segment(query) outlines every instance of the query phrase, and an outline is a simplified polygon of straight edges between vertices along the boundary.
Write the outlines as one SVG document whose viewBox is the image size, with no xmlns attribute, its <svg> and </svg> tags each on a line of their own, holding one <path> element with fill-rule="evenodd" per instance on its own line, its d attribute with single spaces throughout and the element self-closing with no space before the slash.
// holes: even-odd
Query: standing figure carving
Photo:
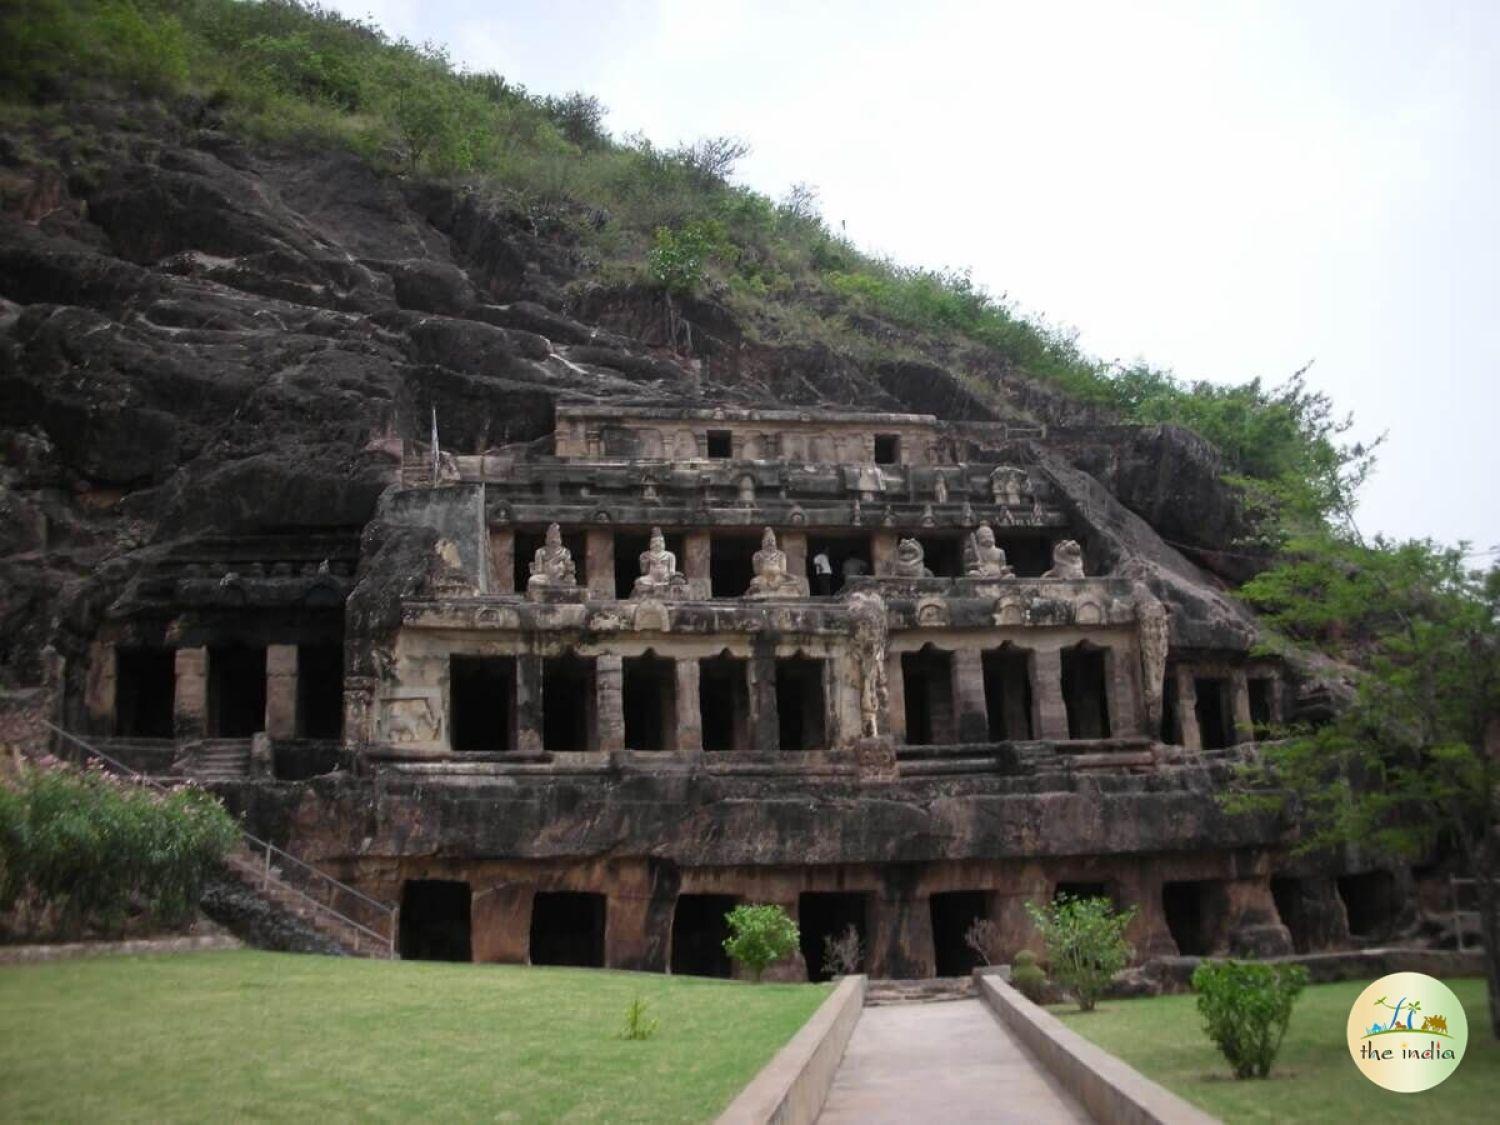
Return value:
<svg viewBox="0 0 1500 1125">
<path fill-rule="evenodd" d="M 528 590 L 550 588 L 570 588 L 576 586 L 576 569 L 570 550 L 563 545 L 559 524 L 553 523 L 547 529 L 543 546 L 537 549 L 530 565 L 530 577 L 528 581 Z"/>
<path fill-rule="evenodd" d="M 806 595 L 805 580 L 799 580 L 788 572 L 787 555 L 778 547 L 774 531 L 768 527 L 764 530 L 760 548 L 752 557 L 754 576 L 747 591 L 747 597 L 794 597 Z"/>
<path fill-rule="evenodd" d="M 1018 467 L 1001 465 L 995 468 L 990 475 L 992 497 L 995 504 L 1010 507 L 1018 507 L 1027 505 L 1031 497 L 1031 484 L 1029 475 L 1026 470 Z"/>
<path fill-rule="evenodd" d="M 981 523 L 979 527 L 967 537 L 965 544 L 965 573 L 967 577 L 982 578 L 1014 578 L 1014 569 L 1008 565 L 1004 550 L 997 545 L 993 529 L 986 523 Z"/>
<path fill-rule="evenodd" d="M 659 527 L 652 527 L 648 549 L 639 555 L 640 576 L 635 580 L 631 594 L 631 598 L 685 596 L 687 588 L 687 578 L 677 570 L 677 559 L 675 553 L 667 549 L 663 533 Z"/>
<path fill-rule="evenodd" d="M 853 651 L 859 676 L 860 696 L 861 738 L 878 739 L 884 735 L 888 727 L 887 715 L 889 696 L 887 678 L 888 621 L 886 604 L 879 594 L 862 590 L 849 597 L 849 609 L 854 638 Z"/>
</svg>

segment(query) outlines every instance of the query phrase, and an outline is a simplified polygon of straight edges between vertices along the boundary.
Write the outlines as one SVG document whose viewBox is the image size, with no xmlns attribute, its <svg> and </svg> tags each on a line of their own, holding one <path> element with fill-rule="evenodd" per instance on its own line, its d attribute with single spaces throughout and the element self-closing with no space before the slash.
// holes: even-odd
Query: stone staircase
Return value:
<svg viewBox="0 0 1500 1125">
<path fill-rule="evenodd" d="M 371 900 L 356 901 L 354 891 L 306 867 L 316 878 L 292 877 L 291 865 L 273 853 L 269 867 L 265 856 L 242 844 L 226 858 L 227 873 L 275 912 L 295 925 L 313 932 L 344 955 L 388 960 L 395 956 L 391 936 L 394 919 L 388 908 Z M 351 914 L 359 914 L 365 921 L 357 921 Z"/>
<path fill-rule="evenodd" d="M 908 980 L 872 980 L 868 983 L 864 1006 L 871 1007 L 901 1004 L 943 1002 L 970 998 L 976 995 L 973 977 L 954 977 Z"/>
<path fill-rule="evenodd" d="M 173 762 L 173 772 L 181 776 L 203 781 L 230 780 L 242 779 L 251 775 L 252 739 L 207 739 L 183 744 Z"/>
</svg>

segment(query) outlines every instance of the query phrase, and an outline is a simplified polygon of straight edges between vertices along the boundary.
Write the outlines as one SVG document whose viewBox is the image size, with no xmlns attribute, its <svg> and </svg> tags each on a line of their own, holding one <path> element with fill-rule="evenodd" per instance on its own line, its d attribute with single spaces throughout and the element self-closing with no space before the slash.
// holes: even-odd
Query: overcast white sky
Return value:
<svg viewBox="0 0 1500 1125">
<path fill-rule="evenodd" d="M 457 62 L 497 71 L 541 94 L 583 90 L 603 100 L 616 136 L 639 129 L 661 144 L 732 132 L 753 145 L 736 178 L 778 198 L 796 180 L 818 187 L 825 216 L 860 245 L 913 265 L 971 267 L 976 280 L 1055 322 L 1076 327 L 1091 354 L 1169 368 L 1187 379 L 1280 381 L 1311 360 L 1310 382 L 1355 415 L 1359 437 L 1390 433 L 1360 512 L 1364 531 L 1499 545 L 1500 391 L 1500 2 L 1052 3 L 837 2 L 333 0 L 347 14 L 372 17 L 391 34 L 448 43 Z"/>
</svg>

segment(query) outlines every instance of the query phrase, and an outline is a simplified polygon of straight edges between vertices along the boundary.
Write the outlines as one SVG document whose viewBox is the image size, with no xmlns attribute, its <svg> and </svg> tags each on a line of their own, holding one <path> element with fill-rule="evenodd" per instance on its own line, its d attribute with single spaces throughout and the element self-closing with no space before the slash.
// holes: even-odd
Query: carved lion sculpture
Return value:
<svg viewBox="0 0 1500 1125">
<path fill-rule="evenodd" d="M 1053 551 L 1053 567 L 1044 573 L 1043 578 L 1066 579 L 1080 579 L 1085 577 L 1081 547 L 1075 540 L 1065 539 L 1055 545 Z"/>
</svg>

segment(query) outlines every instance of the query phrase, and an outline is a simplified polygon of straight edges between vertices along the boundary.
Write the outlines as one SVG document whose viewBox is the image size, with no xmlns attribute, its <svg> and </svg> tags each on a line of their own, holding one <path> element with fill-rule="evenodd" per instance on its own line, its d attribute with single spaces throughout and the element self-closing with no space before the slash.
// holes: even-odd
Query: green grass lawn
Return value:
<svg viewBox="0 0 1500 1125">
<path fill-rule="evenodd" d="M 1082 1013 L 1070 1005 L 1050 1008 L 1066 1025 L 1226 1122 L 1364 1122 L 1392 1120 L 1410 1114 L 1414 1120 L 1457 1122 L 1500 1120 L 1500 1046 L 1491 1035 L 1482 979 L 1445 980 L 1463 1003 L 1471 1033 L 1467 1053 L 1455 1074 L 1442 1085 L 1420 1094 L 1389 1093 L 1364 1079 L 1349 1056 L 1345 1029 L 1350 1007 L 1368 982 L 1360 981 L 1310 986 L 1300 997 L 1270 1079 L 1235 1081 L 1225 1060 L 1203 1034 L 1193 995 L 1104 1002 L 1095 1013 Z"/>
<path fill-rule="evenodd" d="M 0 968 L 0 1121 L 300 1119 L 308 1121 L 394 1119 L 532 1121 L 692 1121 L 712 1118 L 797 1030 L 829 992 L 825 986 L 765 984 L 606 971 L 374 961 L 238 951 L 159 956 L 115 957 Z M 629 1001 L 639 994 L 660 1026 L 647 1042 L 618 1039 Z"/>
</svg>

